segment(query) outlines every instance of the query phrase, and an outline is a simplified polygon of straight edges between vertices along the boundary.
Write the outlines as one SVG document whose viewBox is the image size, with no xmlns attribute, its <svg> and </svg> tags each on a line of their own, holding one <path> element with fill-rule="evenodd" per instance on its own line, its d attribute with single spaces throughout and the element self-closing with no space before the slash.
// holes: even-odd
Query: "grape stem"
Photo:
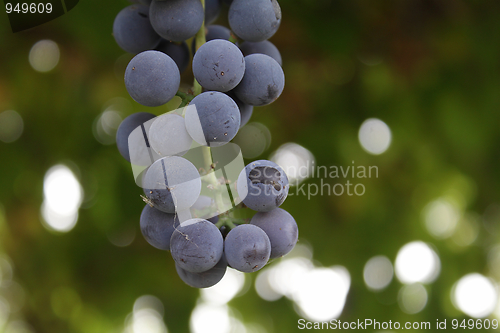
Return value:
<svg viewBox="0 0 500 333">
<path fill-rule="evenodd" d="M 182 100 L 181 105 L 180 103 L 179 107 L 183 107 L 190 103 L 191 101 L 194 97 L 194 95 L 189 93 L 186 93 L 179 91 L 176 94 L 176 96 L 179 96 Z"/>
<path fill-rule="evenodd" d="M 221 191 L 221 185 L 216 177 L 213 162 L 211 148 L 207 146 L 202 148 L 202 150 L 205 168 L 207 171 L 209 185 L 216 192 L 215 198 L 217 209 L 224 209 L 224 202 Z M 198 50 L 206 41 L 205 20 L 202 24 L 195 37 L 195 50 Z M 219 216 L 219 222 L 215 225 L 219 228 L 225 225 L 230 229 L 236 227 L 231 218 L 227 213 L 221 213 Z M 193 82 L 193 95 L 196 96 L 202 93 L 202 87 L 195 78 Z M 181 93 L 180 97 L 186 102 L 189 98 L 189 102 L 193 99 L 186 95 L 188 94 Z M 205 0 L 201 0 L 204 11 L 205 11 Z"/>
</svg>

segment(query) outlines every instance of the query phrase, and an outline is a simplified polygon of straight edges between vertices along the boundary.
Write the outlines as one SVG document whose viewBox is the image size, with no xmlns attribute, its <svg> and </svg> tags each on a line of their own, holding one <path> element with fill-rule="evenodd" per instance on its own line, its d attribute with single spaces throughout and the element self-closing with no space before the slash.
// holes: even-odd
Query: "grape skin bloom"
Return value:
<svg viewBox="0 0 500 333">
<path fill-rule="evenodd" d="M 232 229 L 227 235 L 224 242 L 224 252 L 229 266 L 242 272 L 249 273 L 257 271 L 264 267 L 270 258 L 271 246 L 269 239 L 265 232 L 260 228 L 251 224 L 243 224 Z"/>
<path fill-rule="evenodd" d="M 244 42 L 239 46 L 244 56 L 252 54 L 263 54 L 267 55 L 271 57 L 278 62 L 278 64 L 282 65 L 282 58 L 280 53 L 276 46 L 268 40 L 260 42 L 247 42 L 249 41 Z"/>
<path fill-rule="evenodd" d="M 130 96 L 137 102 L 143 105 L 152 107 L 163 105 L 173 98 L 179 89 L 180 79 L 180 73 L 176 63 L 170 57 L 163 53 L 158 51 L 150 50 L 137 54 L 129 63 L 125 72 L 125 85 Z"/>
<path fill-rule="evenodd" d="M 215 266 L 219 261 L 223 253 L 223 239 L 219 230 L 215 225 L 208 221 L 203 219 L 191 219 L 184 222 L 176 229 L 172 235 L 170 243 L 170 248 L 173 259 L 180 268 L 192 273 L 199 273 L 207 271 Z"/>
<path fill-rule="evenodd" d="M 240 111 L 240 128 L 247 124 L 251 117 L 253 113 L 253 106 L 244 103 L 236 97 L 234 91 L 230 91 L 226 93 L 226 94 L 233 99 L 236 103 Z"/>
<path fill-rule="evenodd" d="M 193 73 L 196 79 L 205 89 L 226 92 L 236 87 L 242 79 L 245 72 L 245 61 L 242 53 L 237 46 L 230 42 L 222 39 L 215 39 L 204 44 L 199 48 L 193 58 Z"/>
<path fill-rule="evenodd" d="M 260 212 L 254 215 L 250 223 L 259 227 L 264 230 L 270 239 L 271 247 L 271 253 L 270 258 L 272 259 L 284 256 L 294 248 L 298 239 L 298 227 L 293 217 L 286 211 L 280 208 L 276 208 L 268 212 Z"/>
<path fill-rule="evenodd" d="M 203 24 L 204 16 L 204 10 L 200 0 L 178 0 L 158 1 L 154 0 L 150 6 L 150 18 L 151 24 L 156 32 L 162 37 L 167 40 L 177 42 L 182 42 L 194 36 Z"/>
<path fill-rule="evenodd" d="M 281 10 L 277 0 L 251 0 L 234 0 L 231 5 L 228 14 L 229 24 L 232 30 L 237 36 L 246 41 L 257 42 L 266 40 L 273 36 L 280 26 L 281 20 Z"/>
<path fill-rule="evenodd" d="M 284 72 L 278 62 L 269 56 L 264 54 L 252 54 L 245 57 L 245 73 L 242 80 L 234 90 L 237 97 L 243 102 L 250 105 L 259 106 L 267 105 L 275 101 L 281 94 L 284 88 L 285 82 Z"/>
<path fill-rule="evenodd" d="M 140 226 L 141 232 L 148 243 L 154 247 L 163 250 L 170 250 L 170 239 L 175 229 L 179 224 L 179 221 L 176 215 L 163 212 L 148 205 L 146 205 L 143 210 L 140 217 Z"/>
<path fill-rule="evenodd" d="M 227 269 L 227 261 L 224 254 L 222 254 L 221 258 L 217 264 L 212 268 L 206 271 L 198 273 L 194 273 L 187 271 L 182 268 L 177 264 L 175 265 L 177 273 L 182 280 L 188 285 L 195 288 L 207 288 L 212 286 L 218 283 L 223 277 Z"/>
<path fill-rule="evenodd" d="M 239 130 L 241 118 L 239 109 L 235 101 L 225 94 L 220 92 L 210 91 L 196 96 L 191 102 L 186 111 L 185 118 L 187 131 L 196 142 L 204 146 L 217 147 L 225 144 L 232 140 Z"/>
<path fill-rule="evenodd" d="M 113 24 L 113 35 L 116 42 L 124 51 L 135 54 L 152 49 L 158 45 L 161 37 L 153 29 L 149 20 L 149 7 L 141 4 L 129 6 L 121 10 L 116 17 Z"/>
</svg>

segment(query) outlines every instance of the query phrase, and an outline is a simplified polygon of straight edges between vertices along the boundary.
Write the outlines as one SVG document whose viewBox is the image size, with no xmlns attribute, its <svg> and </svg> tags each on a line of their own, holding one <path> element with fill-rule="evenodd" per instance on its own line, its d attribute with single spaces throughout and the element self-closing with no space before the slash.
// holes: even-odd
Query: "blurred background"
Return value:
<svg viewBox="0 0 500 333">
<path fill-rule="evenodd" d="M 299 242 L 293 253 L 250 275 L 229 270 L 219 285 L 202 291 L 186 286 L 177 275 L 170 254 L 151 247 L 140 234 L 139 217 L 144 205 L 129 164 L 118 153 L 113 138 L 121 120 L 134 112 L 147 111 L 159 115 L 176 106 L 146 108 L 130 99 L 123 82 L 123 70 L 132 56 L 118 48 L 111 34 L 114 17 L 129 1 L 103 2 L 86 0 L 62 17 L 38 27 L 13 35 L 5 13 L 0 16 L 0 332 L 83 332 L 100 333 L 231 332 L 264 333 L 298 331 L 298 320 L 318 321 L 371 319 L 381 322 L 430 322 L 436 331 L 436 320 L 447 321 L 447 328 L 481 317 L 484 328 L 500 318 L 499 296 L 500 270 L 500 130 L 500 33 L 500 1 L 427 0 L 385 1 L 280 0 L 284 20 L 278 32 L 271 40 L 281 52 L 286 80 L 285 91 L 274 104 L 255 109 L 251 120 L 235 139 L 242 147 L 246 164 L 256 159 L 272 159 L 284 167 L 295 184 L 282 207 L 291 213 L 299 225 Z M 217 24 L 227 24 L 227 6 L 223 6 Z M 187 85 L 192 83 L 189 67 L 181 80 Z M 370 331 L 386 331 L 386 327 L 375 328 Z"/>
</svg>

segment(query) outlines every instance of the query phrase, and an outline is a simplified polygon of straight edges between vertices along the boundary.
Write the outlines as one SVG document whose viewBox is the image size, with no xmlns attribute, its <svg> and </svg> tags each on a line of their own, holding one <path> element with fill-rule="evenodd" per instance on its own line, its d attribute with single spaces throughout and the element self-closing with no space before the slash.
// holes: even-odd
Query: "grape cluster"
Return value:
<svg viewBox="0 0 500 333">
<path fill-rule="evenodd" d="M 135 55 L 125 70 L 125 85 L 131 97 L 140 104 L 151 107 L 164 105 L 177 95 L 181 97 L 183 108 L 158 116 L 145 112 L 135 113 L 124 119 L 117 131 L 116 145 L 123 157 L 132 164 L 137 184 L 144 189 L 143 199 L 146 203 L 140 218 L 140 228 L 145 239 L 156 248 L 170 251 L 180 278 L 191 287 L 204 288 L 214 285 L 222 279 L 228 266 L 243 272 L 254 272 L 265 266 L 270 259 L 282 257 L 291 251 L 298 239 L 298 229 L 294 217 L 279 207 L 287 197 L 289 184 L 284 169 L 269 160 L 260 160 L 244 165 L 239 147 L 230 142 L 251 117 L 254 106 L 268 105 L 279 97 L 285 87 L 280 52 L 268 39 L 278 30 L 281 20 L 281 10 L 276 0 L 243 0 L 223 1 L 229 4 L 228 19 L 231 29 L 218 25 L 208 25 L 217 19 L 222 7 L 221 0 L 143 0 L 122 10 L 114 21 L 113 34 L 117 43 L 122 49 Z M 195 80 L 193 88 L 187 91 L 180 89 L 182 73 L 191 62 Z M 257 212 L 249 221 L 234 218 L 234 209 L 248 208 Z"/>
</svg>

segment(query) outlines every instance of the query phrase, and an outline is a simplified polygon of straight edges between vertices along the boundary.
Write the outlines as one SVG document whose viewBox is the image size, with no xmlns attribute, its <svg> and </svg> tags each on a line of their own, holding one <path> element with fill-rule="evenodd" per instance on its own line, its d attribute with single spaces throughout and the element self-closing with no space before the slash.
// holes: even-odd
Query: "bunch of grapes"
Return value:
<svg viewBox="0 0 500 333">
<path fill-rule="evenodd" d="M 132 165 L 137 184 L 143 188 L 145 205 L 140 218 L 141 231 L 147 241 L 156 248 L 170 251 L 181 279 L 191 287 L 204 288 L 214 285 L 222 279 L 228 266 L 243 272 L 254 272 L 265 266 L 270 259 L 282 257 L 292 250 L 298 239 L 297 223 L 289 213 L 279 207 L 287 197 L 289 185 L 287 176 L 280 166 L 268 160 L 254 161 L 245 166 L 238 146 L 230 142 L 251 116 L 254 106 L 268 105 L 279 97 L 284 87 L 284 75 L 279 50 L 268 40 L 277 30 L 281 21 L 281 10 L 276 0 L 229 0 L 228 19 L 231 29 L 217 25 L 205 25 L 214 21 L 219 14 L 221 3 L 217 0 L 146 0 L 122 9 L 114 21 L 113 34 L 118 45 L 125 51 L 136 54 L 127 67 L 125 73 L 125 85 L 131 97 L 140 104 L 153 107 L 163 105 L 177 95 L 182 98 L 182 108 L 159 116 L 144 112 L 132 114 L 122 122 L 117 132 L 117 145 L 120 152 Z M 180 89 L 181 75 L 191 60 L 195 80 L 193 87 L 187 91 Z M 235 219 L 234 210 L 247 207 L 257 212 L 250 220 Z"/>
</svg>

